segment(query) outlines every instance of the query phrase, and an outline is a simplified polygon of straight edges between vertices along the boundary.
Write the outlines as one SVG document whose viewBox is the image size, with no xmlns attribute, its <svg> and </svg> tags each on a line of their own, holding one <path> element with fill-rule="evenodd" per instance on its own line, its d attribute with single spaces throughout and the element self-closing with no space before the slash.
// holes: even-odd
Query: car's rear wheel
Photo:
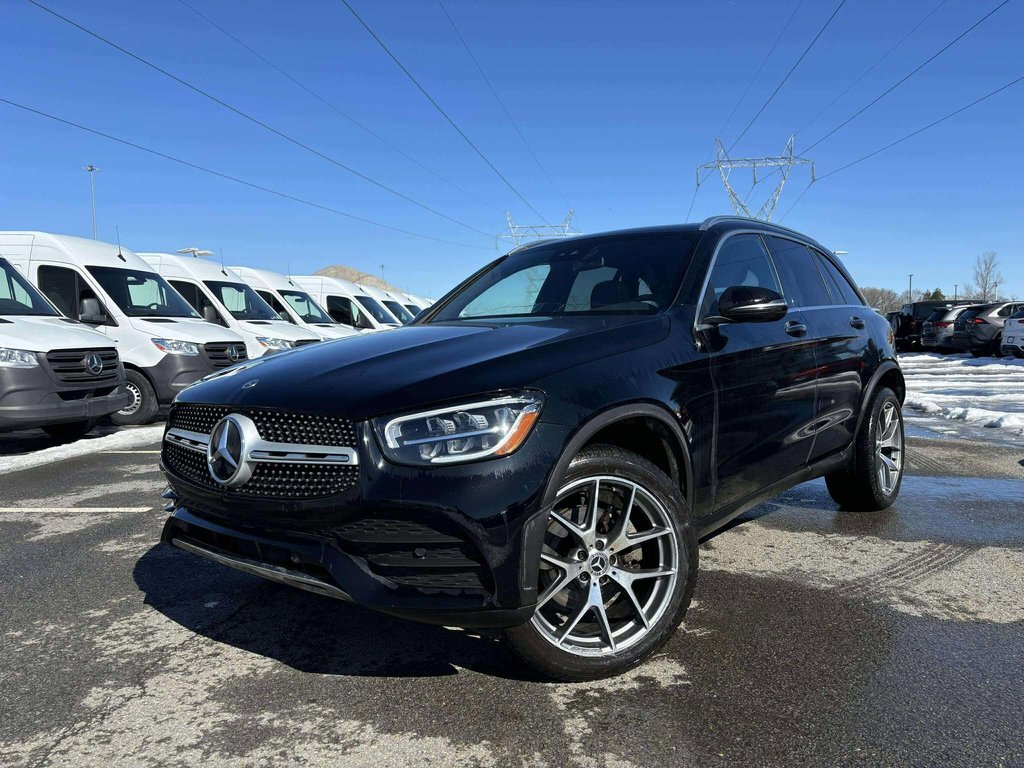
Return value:
<svg viewBox="0 0 1024 768">
<path fill-rule="evenodd" d="M 888 508 L 897 498 L 902 484 L 905 453 L 905 433 L 900 401 L 891 389 L 881 386 L 872 396 L 867 413 L 855 441 L 853 459 L 847 467 L 826 477 L 826 484 L 831 497 L 845 510 L 876 511 Z"/>
<path fill-rule="evenodd" d="M 587 448 L 574 459 L 551 510 L 539 565 L 537 610 L 529 623 L 505 631 L 506 640 L 527 663 L 550 678 L 571 681 L 589 680 L 618 674 L 643 662 L 663 644 L 682 621 L 692 596 L 698 564 L 697 541 L 684 497 L 677 486 L 655 466 L 639 456 L 616 447 L 599 445 Z"/>
</svg>

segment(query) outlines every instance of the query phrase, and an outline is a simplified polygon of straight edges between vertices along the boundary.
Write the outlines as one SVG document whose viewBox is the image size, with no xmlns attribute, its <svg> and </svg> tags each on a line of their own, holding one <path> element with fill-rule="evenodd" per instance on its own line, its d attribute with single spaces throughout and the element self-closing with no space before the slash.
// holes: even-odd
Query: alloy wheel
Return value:
<svg viewBox="0 0 1024 768">
<path fill-rule="evenodd" d="M 622 478 L 604 475 L 579 479 L 562 488 L 552 508 L 542 552 L 538 603 L 532 622 L 543 638 L 560 650 L 582 656 L 605 656 L 617 653 L 641 641 L 661 619 L 672 601 L 680 566 L 679 548 L 673 520 L 663 504 L 640 484 Z"/>
<path fill-rule="evenodd" d="M 903 438 L 900 415 L 896 404 L 892 402 L 886 402 L 879 413 L 875 441 L 876 468 L 880 489 L 887 496 L 893 493 L 899 481 L 903 465 Z"/>
</svg>

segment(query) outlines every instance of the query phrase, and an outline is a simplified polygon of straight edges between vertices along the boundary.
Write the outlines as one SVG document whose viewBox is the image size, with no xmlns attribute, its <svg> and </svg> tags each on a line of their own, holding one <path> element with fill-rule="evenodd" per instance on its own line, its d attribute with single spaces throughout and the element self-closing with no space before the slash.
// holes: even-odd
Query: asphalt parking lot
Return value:
<svg viewBox="0 0 1024 768">
<path fill-rule="evenodd" d="M 535 681 L 494 638 L 404 622 L 244 575 L 157 544 L 162 518 L 156 444 L 84 456 L 0 476 L 0 712 L 0 763 L 7 765 L 287 765 L 789 765 L 1023 765 L 1020 715 L 1024 699 L 1024 452 L 967 441 L 911 439 L 909 472 L 897 507 L 879 514 L 838 514 L 820 482 L 803 485 L 745 515 L 736 525 L 703 543 L 695 602 L 682 629 L 656 659 L 625 677 L 580 686 Z"/>
</svg>

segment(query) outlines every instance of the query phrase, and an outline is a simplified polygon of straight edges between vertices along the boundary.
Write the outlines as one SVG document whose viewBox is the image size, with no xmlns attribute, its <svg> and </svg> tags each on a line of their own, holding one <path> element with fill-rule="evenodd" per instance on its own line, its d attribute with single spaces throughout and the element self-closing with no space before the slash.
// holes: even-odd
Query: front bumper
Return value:
<svg viewBox="0 0 1024 768">
<path fill-rule="evenodd" d="M 123 390 L 123 374 L 119 371 L 117 377 L 102 381 L 102 386 L 93 387 L 62 384 L 44 363 L 36 367 L 26 369 L 0 368 L 0 429 L 7 430 L 32 428 L 97 419 L 115 412 L 130 404 L 131 396 Z"/>
<path fill-rule="evenodd" d="M 198 355 L 185 355 L 167 354 L 154 366 L 142 370 L 152 384 L 159 404 L 167 404 L 173 401 L 176 395 L 202 378 L 226 366 L 214 364 L 204 349 Z"/>
<path fill-rule="evenodd" d="M 482 627 L 516 626 L 530 619 L 536 600 L 540 550 L 548 513 L 540 506 L 550 469 L 555 466 L 567 429 L 542 422 L 519 452 L 501 459 L 426 469 L 392 465 L 383 460 L 365 426 L 361 428 L 359 482 L 349 491 L 323 499 L 274 501 L 233 497 L 191 483 L 164 468 L 171 485 L 171 515 L 163 527 L 163 542 L 259 576 L 405 618 L 451 626 Z"/>
</svg>

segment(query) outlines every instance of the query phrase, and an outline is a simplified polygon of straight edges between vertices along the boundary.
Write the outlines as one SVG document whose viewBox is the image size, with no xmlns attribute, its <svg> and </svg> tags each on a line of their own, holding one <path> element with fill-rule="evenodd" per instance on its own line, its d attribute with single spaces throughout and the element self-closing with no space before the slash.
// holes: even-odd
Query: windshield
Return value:
<svg viewBox="0 0 1024 768">
<path fill-rule="evenodd" d="M 59 314 L 41 294 L 5 259 L 0 258 L 0 315 L 60 316 Z"/>
<path fill-rule="evenodd" d="M 423 310 L 415 305 L 411 304 L 404 305 L 413 317 L 419 314 Z"/>
<path fill-rule="evenodd" d="M 308 293 L 297 291 L 282 291 L 278 292 L 288 305 L 303 322 L 313 324 L 335 324 L 334 320 L 316 303 Z"/>
<path fill-rule="evenodd" d="M 364 295 L 359 295 L 355 297 L 368 313 L 380 323 L 385 324 L 395 324 L 397 321 L 381 304 L 371 297 Z"/>
<path fill-rule="evenodd" d="M 161 276 L 154 272 L 108 267 L 89 266 L 88 270 L 97 281 L 105 292 L 128 317 L 169 317 L 198 318 L 199 316 L 192 308 Z"/>
<path fill-rule="evenodd" d="M 571 314 L 650 314 L 664 308 L 673 300 L 684 270 L 688 263 L 695 232 L 671 232 L 584 238 L 548 244 L 509 254 L 461 290 L 431 319 L 435 322 L 480 318 L 566 315 Z"/>
<path fill-rule="evenodd" d="M 222 281 L 203 281 L 215 297 L 236 320 L 281 320 L 276 311 L 251 288 L 247 284 Z"/>
<path fill-rule="evenodd" d="M 406 324 L 412 321 L 413 317 L 401 304 L 393 300 L 383 300 L 384 304 L 390 312 L 404 324 Z"/>
</svg>

